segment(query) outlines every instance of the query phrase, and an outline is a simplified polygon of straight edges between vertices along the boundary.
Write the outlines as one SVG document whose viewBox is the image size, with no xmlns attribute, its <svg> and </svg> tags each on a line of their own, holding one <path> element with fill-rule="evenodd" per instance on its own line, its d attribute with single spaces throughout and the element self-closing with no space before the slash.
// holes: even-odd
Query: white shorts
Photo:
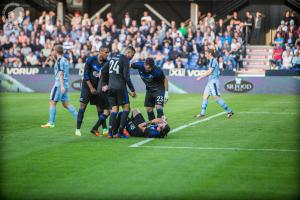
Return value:
<svg viewBox="0 0 300 200">
<path fill-rule="evenodd" d="M 220 90 L 220 84 L 219 80 L 212 80 L 208 82 L 205 88 L 204 93 L 204 94 L 208 94 L 210 96 L 219 96 L 221 95 Z"/>
</svg>

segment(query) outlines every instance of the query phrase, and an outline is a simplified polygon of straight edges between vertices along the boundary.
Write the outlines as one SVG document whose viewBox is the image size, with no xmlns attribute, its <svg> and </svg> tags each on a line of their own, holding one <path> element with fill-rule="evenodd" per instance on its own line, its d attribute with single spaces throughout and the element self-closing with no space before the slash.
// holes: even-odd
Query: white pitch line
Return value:
<svg viewBox="0 0 300 200">
<path fill-rule="evenodd" d="M 300 152 L 300 150 L 296 149 L 264 149 L 246 148 L 222 148 L 204 147 L 196 147 L 172 146 L 141 146 L 139 147 L 148 148 L 166 149 L 188 149 L 205 150 L 211 150 L 234 151 L 258 151 L 275 152 Z"/>
<path fill-rule="evenodd" d="M 239 112 L 236 114 L 268 114 L 273 115 L 271 114 L 280 115 L 300 115 L 300 113 L 290 112 L 266 112 L 268 111 L 260 112 L 250 112 L 252 111 L 248 112 L 247 111 L 245 112 Z"/>
<path fill-rule="evenodd" d="M 211 120 L 212 119 L 221 115 L 226 114 L 226 112 L 222 112 L 217 114 L 216 114 L 206 118 L 192 122 L 188 124 L 183 125 L 176 128 L 169 132 L 171 133 L 167 134 L 169 135 L 173 133 L 177 132 L 181 130 L 191 126 L 202 122 Z M 140 147 L 140 146 L 152 141 L 153 140 L 155 139 L 153 138 L 149 138 L 144 140 L 143 140 L 139 142 L 129 146 L 130 147 Z"/>
</svg>

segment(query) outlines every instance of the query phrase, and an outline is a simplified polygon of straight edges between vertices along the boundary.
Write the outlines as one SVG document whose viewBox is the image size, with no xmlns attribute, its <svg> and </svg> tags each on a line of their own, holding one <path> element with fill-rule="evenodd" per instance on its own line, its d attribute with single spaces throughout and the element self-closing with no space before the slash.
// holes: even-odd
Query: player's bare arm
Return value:
<svg viewBox="0 0 300 200">
<path fill-rule="evenodd" d="M 64 94 L 66 90 L 65 91 L 63 76 L 64 78 L 64 74 L 63 71 L 60 71 L 58 72 L 60 85 L 61 93 Z"/>
<path fill-rule="evenodd" d="M 213 68 L 209 68 L 209 69 L 205 71 L 202 75 L 201 75 L 195 80 L 200 80 L 212 74 L 213 70 Z"/>
<path fill-rule="evenodd" d="M 164 100 L 166 104 L 168 100 L 168 79 L 166 78 L 165 77 L 164 82 L 165 93 Z"/>
</svg>

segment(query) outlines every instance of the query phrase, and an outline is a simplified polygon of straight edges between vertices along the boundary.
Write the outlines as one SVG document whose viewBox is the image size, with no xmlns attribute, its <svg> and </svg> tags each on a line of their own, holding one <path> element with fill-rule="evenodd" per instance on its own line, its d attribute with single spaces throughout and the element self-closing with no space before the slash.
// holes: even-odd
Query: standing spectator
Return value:
<svg viewBox="0 0 300 200">
<path fill-rule="evenodd" d="M 126 12 L 123 19 L 122 20 L 122 26 L 123 24 L 126 28 L 130 28 L 129 27 L 131 24 L 131 19 L 129 13 L 130 12 Z"/>
<path fill-rule="evenodd" d="M 147 11 L 144 11 L 143 16 L 141 19 L 141 22 L 144 21 L 149 25 L 152 20 L 151 16 L 149 16 Z"/>
<path fill-rule="evenodd" d="M 263 16 L 262 13 L 258 12 L 257 11 L 254 19 L 254 23 L 253 38 L 254 44 L 262 44 L 262 20 Z"/>
</svg>

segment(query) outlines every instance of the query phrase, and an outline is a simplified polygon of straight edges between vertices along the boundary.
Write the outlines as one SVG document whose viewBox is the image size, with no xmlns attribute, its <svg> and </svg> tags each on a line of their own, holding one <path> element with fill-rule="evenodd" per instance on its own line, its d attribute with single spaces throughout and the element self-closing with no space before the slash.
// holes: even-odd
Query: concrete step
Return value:
<svg viewBox="0 0 300 200">
<path fill-rule="evenodd" d="M 250 58 L 244 58 L 243 61 L 250 62 L 267 62 L 270 60 L 267 58 L 261 58 L 253 59 L 255 58 L 248 59 Z"/>
<path fill-rule="evenodd" d="M 263 45 L 247 45 L 246 48 L 249 49 L 273 49 L 274 47 L 273 46 Z"/>
<path fill-rule="evenodd" d="M 265 54 L 267 55 L 255 54 L 257 55 L 253 54 L 255 55 L 246 55 L 246 58 L 243 60 L 268 60 L 272 58 L 272 55 L 269 55 Z"/>
<path fill-rule="evenodd" d="M 242 68 L 238 71 L 236 72 L 239 73 L 245 73 L 249 74 L 254 73 L 252 74 L 261 73 L 265 73 L 265 70 L 267 69 L 255 68 Z"/>
<path fill-rule="evenodd" d="M 269 61 L 243 61 L 243 65 L 247 65 L 260 66 L 265 66 L 265 65 L 269 66 L 270 62 L 269 64 Z"/>
<path fill-rule="evenodd" d="M 246 64 L 242 66 L 244 67 L 241 69 L 270 69 L 270 66 L 268 65 L 256 65 L 250 64 Z"/>
<path fill-rule="evenodd" d="M 268 54 L 272 54 L 273 53 L 273 49 L 248 49 L 246 50 L 247 54 L 264 54 L 262 55 Z"/>
</svg>

